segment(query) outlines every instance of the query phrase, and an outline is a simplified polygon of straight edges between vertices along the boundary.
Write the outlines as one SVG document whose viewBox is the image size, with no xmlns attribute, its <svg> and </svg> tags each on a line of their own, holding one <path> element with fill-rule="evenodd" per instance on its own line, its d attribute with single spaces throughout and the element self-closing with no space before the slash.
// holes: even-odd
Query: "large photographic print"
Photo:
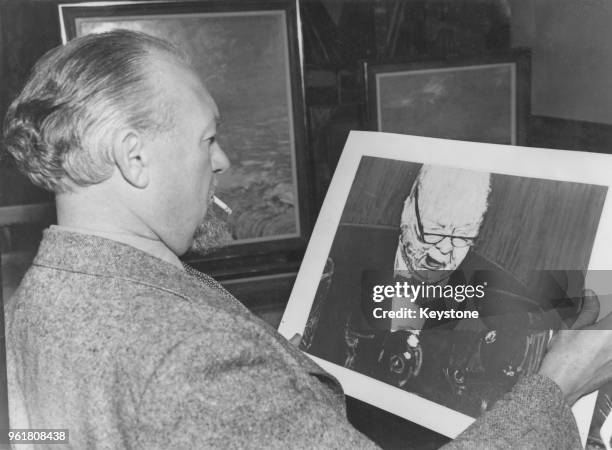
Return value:
<svg viewBox="0 0 612 450">
<path fill-rule="evenodd" d="M 550 336 L 547 330 L 557 328 L 550 314 L 552 310 L 559 313 L 558 320 L 569 320 L 578 309 L 583 282 L 578 269 L 586 269 L 608 187 L 503 175 L 365 156 L 361 161 L 328 258 L 328 267 L 300 347 L 311 354 L 417 394 L 473 417 L 478 416 L 511 388 L 520 375 L 534 373 Z M 422 301 L 401 303 L 405 295 L 395 292 L 386 305 L 381 286 L 394 286 L 398 283 L 420 286 L 454 287 L 453 298 L 443 302 L 443 290 Z M 460 320 L 440 320 L 418 316 L 417 305 L 435 312 L 453 311 Z M 385 310 L 397 311 L 413 307 L 414 317 L 381 318 Z M 474 298 L 463 299 L 457 287 L 474 286 Z M 479 311 L 479 320 L 459 314 L 473 310 Z"/>
<path fill-rule="evenodd" d="M 453 437 L 508 392 L 521 376 L 536 372 L 553 330 L 571 325 L 582 308 L 586 269 L 612 264 L 598 244 L 609 234 L 610 217 L 606 206 L 609 178 L 595 163 L 585 173 L 575 174 L 569 162 L 576 154 L 561 151 L 555 163 L 541 164 L 551 151 L 539 149 L 521 149 L 511 157 L 509 147 L 363 132 L 350 137 L 324 206 L 281 327 L 282 334 L 301 333 L 300 348 L 337 376 L 351 395 Z M 612 160 L 596 155 L 594 160 L 604 159 L 609 171 Z M 308 280 L 317 287 L 308 289 Z"/>
<path fill-rule="evenodd" d="M 233 209 L 229 219 L 234 244 L 261 244 L 274 240 L 300 240 L 308 231 L 308 213 L 307 186 L 310 181 L 303 144 L 303 106 L 301 82 L 301 66 L 298 46 L 295 2 L 288 0 L 268 1 L 140 2 L 99 6 L 60 5 L 64 39 L 121 28 L 139 31 L 169 40 L 187 53 L 195 69 L 218 104 L 222 116 L 217 138 L 233 166 L 219 178 L 218 196 Z M 233 254 L 241 253 L 234 249 Z"/>
<path fill-rule="evenodd" d="M 440 138 L 457 139 L 500 144 L 524 144 L 529 108 L 529 53 L 524 51 L 516 51 L 512 54 L 484 57 L 477 60 L 413 62 L 390 64 L 367 64 L 365 69 L 368 82 L 369 115 L 372 130 Z"/>
</svg>

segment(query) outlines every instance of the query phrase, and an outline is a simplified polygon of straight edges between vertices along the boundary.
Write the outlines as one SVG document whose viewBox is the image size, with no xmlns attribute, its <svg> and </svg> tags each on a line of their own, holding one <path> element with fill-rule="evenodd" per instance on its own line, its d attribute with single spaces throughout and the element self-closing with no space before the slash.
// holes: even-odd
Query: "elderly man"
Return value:
<svg viewBox="0 0 612 450">
<path fill-rule="evenodd" d="M 71 448 L 308 448 L 370 448 L 375 445 L 350 426 L 345 415 L 343 394 L 335 381 L 274 331 L 253 316 L 213 280 L 205 276 L 195 277 L 183 268 L 178 257 L 191 246 L 210 205 L 216 176 L 229 165 L 215 138 L 218 113 L 216 105 L 187 62 L 168 44 L 141 34 L 119 31 L 80 38 L 50 52 L 38 63 L 24 89 L 9 109 L 4 130 L 6 147 L 33 182 L 57 193 L 58 225 L 46 231 L 35 261 L 6 309 L 10 419 L 12 428 L 69 428 Z M 541 374 L 525 380 L 505 399 L 450 446 L 454 448 L 531 445 L 537 447 L 576 448 L 579 444 L 569 404 L 608 378 L 612 349 L 609 332 L 559 335 Z"/>
<path fill-rule="evenodd" d="M 405 202 L 401 216 L 400 235 L 395 257 L 394 270 L 395 278 L 406 280 L 416 284 L 420 282 L 442 285 L 448 283 L 450 278 L 470 253 L 471 258 L 466 262 L 466 266 L 483 268 L 486 264 L 481 260 L 477 260 L 469 251 L 478 236 L 483 219 L 488 206 L 488 197 L 490 189 L 490 174 L 446 167 L 423 165 L 409 195 Z M 390 329 L 412 328 L 417 330 L 422 328 L 424 320 L 417 315 L 416 319 L 391 319 Z M 419 308 L 419 301 L 412 301 L 402 298 L 395 298 L 393 302 L 393 309 L 398 309 L 402 306 L 415 309 Z"/>
<path fill-rule="evenodd" d="M 395 260 L 395 271 L 399 276 L 432 283 L 443 281 L 462 263 L 478 235 L 488 204 L 488 197 L 490 189 L 490 174 L 438 166 L 425 165 L 421 169 L 410 193 L 405 202 L 401 217 L 401 233 Z"/>
</svg>

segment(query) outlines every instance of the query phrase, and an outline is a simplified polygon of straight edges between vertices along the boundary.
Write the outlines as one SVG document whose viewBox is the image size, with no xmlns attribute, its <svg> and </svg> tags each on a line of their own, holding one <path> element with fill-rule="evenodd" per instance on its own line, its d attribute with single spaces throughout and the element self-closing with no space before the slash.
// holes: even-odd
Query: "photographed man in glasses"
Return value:
<svg viewBox="0 0 612 450">
<path fill-rule="evenodd" d="M 465 260 L 476 240 L 488 205 L 488 197 L 490 190 L 490 174 L 438 166 L 424 165 L 420 170 L 410 193 L 405 202 L 401 216 L 399 241 L 394 264 L 394 277 L 399 281 L 415 284 L 423 283 L 444 285 Z M 416 318 L 391 319 L 391 330 L 408 329 L 420 330 L 426 321 L 417 313 Z M 418 299 L 398 299 L 394 300 L 393 309 L 407 307 L 417 311 L 422 302 Z M 468 262 L 468 267 L 484 266 L 483 260 Z M 428 299 L 429 306 L 434 306 Z M 456 282 L 466 282 L 461 279 Z"/>
<path fill-rule="evenodd" d="M 425 165 L 420 170 L 411 192 L 404 204 L 400 226 L 401 232 L 395 262 L 395 270 L 399 276 L 429 283 L 441 283 L 452 274 L 466 258 L 478 235 L 488 204 L 488 197 L 490 189 L 490 174 L 438 166 Z"/>
<path fill-rule="evenodd" d="M 413 285 L 427 284 L 443 287 L 449 284 L 466 284 L 462 267 L 481 268 L 492 267 L 471 250 L 477 238 L 487 209 L 490 189 L 490 174 L 440 166 L 422 165 L 403 206 L 393 267 L 392 279 L 383 270 L 373 274 L 372 284 L 387 285 L 407 283 Z M 360 304 L 355 306 L 347 322 L 345 336 L 348 351 L 345 366 L 360 371 L 365 371 L 402 387 L 422 370 L 423 355 L 419 335 L 422 328 L 440 325 L 442 321 L 429 321 L 420 314 L 421 305 L 437 311 L 455 307 L 452 301 L 446 301 L 442 298 L 417 298 L 400 295 L 377 304 L 372 302 L 369 296 L 364 296 Z M 372 308 L 381 307 L 393 311 L 410 310 L 412 314 L 408 316 L 376 319 Z M 362 292 L 371 292 L 367 285 Z M 362 332 L 368 330 L 379 330 L 373 333 Z"/>
</svg>

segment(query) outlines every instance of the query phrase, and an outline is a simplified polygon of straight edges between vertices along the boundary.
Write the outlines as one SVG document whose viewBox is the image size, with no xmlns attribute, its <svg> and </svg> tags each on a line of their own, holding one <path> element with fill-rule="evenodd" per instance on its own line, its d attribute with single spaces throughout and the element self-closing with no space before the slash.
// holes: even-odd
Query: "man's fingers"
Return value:
<svg viewBox="0 0 612 450">
<path fill-rule="evenodd" d="M 297 347 L 298 347 L 301 341 L 302 337 L 300 334 L 295 334 L 289 341 L 291 344 Z"/>
<path fill-rule="evenodd" d="M 583 301 L 581 310 L 579 315 L 571 328 L 574 329 L 581 329 L 592 325 L 596 322 L 600 312 L 600 305 L 599 300 L 595 292 L 589 289 L 585 289 L 583 292 Z"/>
<path fill-rule="evenodd" d="M 611 330 L 612 332 L 612 312 L 608 314 L 591 326 L 587 327 L 590 329 L 597 330 Z"/>
</svg>

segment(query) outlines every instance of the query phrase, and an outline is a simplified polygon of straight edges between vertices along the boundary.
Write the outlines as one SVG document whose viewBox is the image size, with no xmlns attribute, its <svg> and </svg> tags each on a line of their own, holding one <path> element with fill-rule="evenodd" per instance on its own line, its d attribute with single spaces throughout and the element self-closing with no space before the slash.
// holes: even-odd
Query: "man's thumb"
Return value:
<svg viewBox="0 0 612 450">
<path fill-rule="evenodd" d="M 600 310 L 600 305 L 599 300 L 595 292 L 589 289 L 585 289 L 583 292 L 583 300 L 580 313 L 571 328 L 572 329 L 580 329 L 594 324 L 597 320 Z"/>
</svg>

